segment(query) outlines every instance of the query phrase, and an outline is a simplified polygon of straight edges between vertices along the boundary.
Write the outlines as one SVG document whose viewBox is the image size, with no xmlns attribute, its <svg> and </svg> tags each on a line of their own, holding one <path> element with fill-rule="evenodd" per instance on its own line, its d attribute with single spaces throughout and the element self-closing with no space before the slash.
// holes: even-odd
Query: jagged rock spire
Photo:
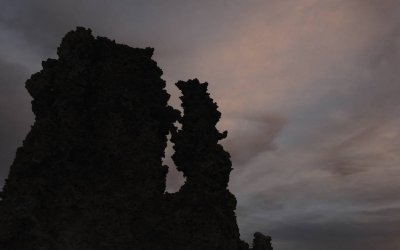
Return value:
<svg viewBox="0 0 400 250">
<path fill-rule="evenodd" d="M 215 127 L 222 114 L 217 109 L 217 104 L 211 99 L 207 90 L 207 83 L 201 83 L 196 79 L 185 82 L 181 81 L 176 84 L 182 92 L 182 105 L 184 114 L 180 121 L 182 125 L 182 129 L 172 135 L 171 139 L 174 144 L 175 153 L 172 157 L 179 171 L 183 172 L 187 179 L 179 192 L 175 194 L 172 200 L 173 208 L 171 212 L 178 238 L 175 242 L 192 242 L 192 249 L 213 249 L 226 250 L 237 249 L 241 243 L 239 239 L 239 233 L 234 212 L 236 205 L 236 199 L 227 188 L 230 173 L 232 169 L 229 155 L 217 141 L 226 137 L 227 133 L 220 133 Z M 186 249 L 182 247 L 176 249 Z"/>
<path fill-rule="evenodd" d="M 152 59 L 153 49 L 138 49 L 115 43 L 107 38 L 93 37 L 89 29 L 78 28 L 65 36 L 58 50 L 59 59 L 49 59 L 43 63 L 43 70 L 33 75 L 25 84 L 33 99 L 32 105 L 36 120 L 22 147 L 18 150 L 5 186 L 0 207 L 0 250 L 48 249 L 95 250 L 105 249 L 156 249 L 157 243 L 151 239 L 161 231 L 157 228 L 164 196 L 166 167 L 161 165 L 168 134 L 178 113 L 166 104 L 170 96 L 165 90 L 165 83 L 161 78 L 162 71 Z"/>
<path fill-rule="evenodd" d="M 25 86 L 33 98 L 32 107 L 36 119 L 22 146 L 17 152 L 1 196 L 0 207 L 0 250 L 240 250 L 249 250 L 248 245 L 239 239 L 239 232 L 235 217 L 236 199 L 227 189 L 232 166 L 229 155 L 218 142 L 227 136 L 226 132 L 220 133 L 215 127 L 221 116 L 217 106 L 207 91 L 207 83 L 200 83 L 197 79 L 176 83 L 183 94 L 181 98 L 184 115 L 180 118 L 179 112 L 168 105 L 169 94 L 165 90 L 165 82 L 161 79 L 162 71 L 152 59 L 153 48 L 139 49 L 116 43 L 106 38 L 93 36 L 90 29 L 79 28 L 66 34 L 58 50 L 58 59 L 48 59 L 42 63 L 43 69 L 30 77 Z M 168 133 L 172 134 L 175 152 L 173 158 L 178 168 L 188 179 L 179 192 L 172 194 L 164 193 L 167 169 L 162 163 Z M 254 250 L 271 250 L 269 243 L 270 238 L 257 234 L 254 241 Z M 177 132 L 173 124 L 179 119 L 183 128 Z"/>
<path fill-rule="evenodd" d="M 270 236 L 266 236 L 260 233 L 261 232 L 256 232 L 255 234 L 254 232 L 253 246 L 252 250 L 273 250 L 273 248 L 271 244 L 271 238 Z"/>
<path fill-rule="evenodd" d="M 228 132 L 221 133 L 217 130 L 216 125 L 222 115 L 217 109 L 217 104 L 211 99 L 207 90 L 208 83 L 201 83 L 196 79 L 185 82 L 181 81 L 175 84 L 182 92 L 181 100 L 184 111 L 184 115 L 181 120 L 182 128 L 178 133 L 173 136 L 172 141 L 174 144 L 175 153 L 172 157 L 179 171 L 182 171 L 187 178 L 187 185 L 196 185 L 204 191 L 205 189 L 212 190 L 226 190 L 229 180 L 229 175 L 232 169 L 229 153 L 225 151 L 218 141 L 226 137 Z"/>
</svg>

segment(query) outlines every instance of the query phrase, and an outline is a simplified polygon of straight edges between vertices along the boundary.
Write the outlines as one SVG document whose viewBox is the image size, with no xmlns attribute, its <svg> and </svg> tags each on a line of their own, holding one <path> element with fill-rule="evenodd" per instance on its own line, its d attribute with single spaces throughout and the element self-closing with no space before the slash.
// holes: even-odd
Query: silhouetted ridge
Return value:
<svg viewBox="0 0 400 250">
<path fill-rule="evenodd" d="M 177 167 L 186 177 L 186 182 L 181 188 L 179 192 L 173 195 L 172 203 L 174 208 L 171 212 L 172 220 L 175 231 L 170 238 L 176 238 L 173 249 L 238 249 L 239 239 L 239 233 L 234 212 L 236 205 L 236 199 L 227 189 L 231 167 L 230 156 L 217 142 L 226 136 L 226 132 L 221 133 L 214 127 L 222 115 L 217 110 L 217 106 L 209 96 L 207 92 L 207 83 L 201 83 L 196 79 L 185 82 L 180 81 L 176 84 L 183 94 L 181 98 L 184 115 L 181 119 L 182 129 L 176 133 L 173 133 L 171 140 L 174 144 L 175 153 L 172 157 Z M 186 247 L 193 244 L 192 248 Z"/>
<path fill-rule="evenodd" d="M 58 59 L 48 59 L 42 63 L 43 69 L 30 77 L 25 86 L 33 98 L 32 107 L 36 119 L 22 146 L 18 149 L 2 194 L 0 205 L 0 249 L 5 250 L 189 250 L 224 250 L 249 249 L 248 245 L 240 240 L 235 214 L 236 200 L 227 188 L 231 166 L 230 156 L 217 141 L 226 137 L 226 132 L 220 133 L 215 127 L 221 115 L 207 92 L 207 83 L 202 84 L 197 80 L 176 83 L 183 94 L 181 98 L 184 115 L 168 105 L 169 95 L 165 90 L 165 81 L 161 79 L 162 71 L 152 59 L 153 48 L 140 49 L 122 45 L 103 37 L 92 37 L 91 30 L 79 27 L 74 31 L 67 33 L 58 49 Z M 173 158 L 178 168 L 188 179 L 179 192 L 172 194 L 165 193 L 165 185 L 168 168 L 162 165 L 167 138 L 171 132 L 175 151 Z M 269 237 L 255 234 L 254 249 L 270 250 Z M 174 123 L 179 119 L 183 128 L 177 132 Z"/>
</svg>

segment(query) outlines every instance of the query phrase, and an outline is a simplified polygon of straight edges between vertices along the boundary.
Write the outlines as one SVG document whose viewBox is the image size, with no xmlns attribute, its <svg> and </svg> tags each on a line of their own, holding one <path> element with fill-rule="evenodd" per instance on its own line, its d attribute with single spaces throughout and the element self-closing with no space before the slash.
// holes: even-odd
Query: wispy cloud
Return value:
<svg viewBox="0 0 400 250">
<path fill-rule="evenodd" d="M 231 153 L 235 169 L 232 173 L 230 187 L 238 198 L 238 217 L 244 238 L 250 238 L 250 233 L 259 230 L 272 235 L 276 249 L 365 249 L 400 249 L 396 236 L 400 222 L 397 215 L 400 168 L 399 146 L 400 140 L 400 102 L 398 96 L 400 92 L 400 2 L 395 0 L 361 0 L 339 1 L 334 0 L 264 1 L 124 1 L 35 1 L 5 1 L 0 12 L 0 77 L 1 122 L 0 126 L 2 165 L 1 176 L 4 177 L 16 146 L 20 143 L 32 119 L 29 109 L 29 98 L 23 88 L 23 80 L 40 68 L 40 61 L 55 55 L 56 47 L 64 33 L 78 25 L 91 27 L 96 35 L 109 36 L 119 42 L 141 47 L 152 46 L 156 48 L 155 58 L 164 72 L 164 77 L 173 96 L 171 101 L 174 106 L 179 106 L 178 92 L 172 83 L 196 77 L 210 83 L 211 96 L 218 102 L 223 116 L 218 128 L 230 132 L 223 144 Z M 173 170 L 168 182 L 172 189 L 177 189 L 182 179 Z M 166 164 L 173 166 L 168 158 Z"/>
</svg>

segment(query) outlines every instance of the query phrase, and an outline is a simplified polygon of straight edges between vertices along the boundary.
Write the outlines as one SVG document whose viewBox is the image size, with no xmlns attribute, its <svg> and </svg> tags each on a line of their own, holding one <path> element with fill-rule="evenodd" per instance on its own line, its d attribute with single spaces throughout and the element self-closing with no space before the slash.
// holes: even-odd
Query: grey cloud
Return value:
<svg viewBox="0 0 400 250">
<path fill-rule="evenodd" d="M 400 110 L 400 104 L 398 97 L 400 90 L 400 76 L 397 70 L 400 60 L 400 23 L 383 34 L 383 40 L 377 40 L 370 50 L 370 57 L 365 61 L 357 61 L 364 70 L 363 74 L 367 74 L 368 78 L 350 79 L 356 82 L 351 91 L 351 94 L 343 101 L 351 104 L 344 112 L 344 117 L 334 120 L 330 125 L 329 130 L 321 130 L 317 140 L 329 139 L 334 137 L 343 138 L 342 140 L 332 139 L 333 143 L 327 150 L 325 154 L 328 169 L 340 175 L 344 175 L 356 173 L 370 169 L 374 167 L 384 167 L 389 164 L 396 165 L 400 164 L 400 158 L 396 157 L 399 146 L 400 133 L 396 128 L 400 123 L 397 115 Z"/>
<path fill-rule="evenodd" d="M 398 249 L 400 242 L 397 237 L 397 231 L 400 220 L 398 213 L 400 206 L 386 206 L 366 209 L 365 207 L 360 209 L 349 206 L 344 208 L 340 205 L 336 207 L 332 206 L 320 207 L 316 202 L 314 210 L 308 206 L 304 207 L 298 204 L 292 204 L 288 205 L 285 201 L 285 192 L 279 194 L 269 195 L 263 194 L 253 195 L 248 202 L 255 206 L 245 207 L 247 209 L 238 214 L 246 220 L 241 220 L 241 224 L 245 228 L 251 226 L 274 235 L 276 240 L 274 246 L 278 249 L 289 250 L 296 246 L 296 249 L 313 250 L 317 250 L 321 249 L 332 250 L 339 248 L 348 250 L 359 249 L 364 246 L 374 250 L 383 249 Z M 246 239 L 251 239 L 251 230 L 246 229 L 241 232 Z M 272 206 L 269 204 L 276 204 Z"/>
<path fill-rule="evenodd" d="M 327 170 L 335 174 L 344 176 L 358 173 L 363 171 L 367 171 L 371 167 L 375 167 L 373 166 L 377 163 L 376 159 L 378 156 L 379 160 L 383 160 L 382 157 L 375 155 L 371 155 L 371 152 L 367 152 L 361 151 L 355 152 L 354 148 L 358 148 L 362 147 L 362 144 L 368 143 L 370 138 L 376 133 L 377 128 L 371 127 L 373 128 L 367 128 L 352 136 L 339 143 L 338 145 L 334 145 L 330 148 L 326 152 L 322 154 L 323 158 L 321 160 L 321 164 L 325 163 Z"/>
<path fill-rule="evenodd" d="M 229 131 L 227 139 L 222 142 L 232 157 L 233 163 L 237 166 L 241 166 L 262 152 L 269 151 L 276 149 L 275 139 L 278 137 L 286 122 L 286 120 L 278 116 L 266 115 L 253 117 L 236 117 L 226 118 L 220 127 Z"/>
<path fill-rule="evenodd" d="M 210 83 L 211 96 L 219 103 L 223 115 L 219 130 L 228 130 L 228 138 L 223 143 L 232 156 L 234 163 L 230 186 L 238 198 L 238 217 L 242 233 L 250 240 L 250 232 L 259 231 L 272 235 L 276 249 L 318 250 L 323 249 L 373 249 L 398 250 L 400 246 L 395 233 L 400 224 L 395 204 L 398 200 L 400 131 L 399 72 L 400 59 L 399 16 L 400 4 L 397 0 L 309 1 L 173 1 L 5 1 L 0 11 L 0 32 L 0 55 L 14 58 L 14 65 L 4 60 L 0 64 L 0 88 L 1 114 L 0 132 L 1 168 L 0 177 L 4 177 L 16 148 L 21 142 L 32 120 L 27 93 L 23 88 L 23 83 L 31 73 L 39 68 L 40 60 L 53 56 L 63 34 L 78 25 L 91 27 L 95 35 L 108 36 L 119 42 L 139 47 L 152 46 L 156 48 L 155 58 L 165 73 L 164 77 L 173 96 L 171 103 L 179 107 L 178 94 L 173 85 L 177 80 L 197 77 Z M 178 189 L 183 180 L 176 171 L 169 156 L 173 152 L 169 146 L 165 163 L 171 167 L 168 183 L 170 192 Z"/>
<path fill-rule="evenodd" d="M 339 220 L 335 222 L 333 221 L 317 223 L 309 222 L 294 222 L 279 226 L 275 228 L 268 228 L 283 242 L 282 246 L 276 245 L 277 248 L 285 250 L 293 249 L 290 247 L 285 247 L 285 243 L 288 245 L 296 245 L 296 249 L 303 250 L 316 250 L 323 249 L 330 250 L 339 249 L 347 250 L 360 249 L 360 245 L 372 250 L 379 250 L 383 249 L 392 250 L 398 249 L 400 245 L 397 235 L 397 230 L 399 221 L 389 221 L 385 224 L 381 223 L 360 223 L 354 220 L 346 221 Z M 292 243 L 284 239 L 293 239 Z"/>
<path fill-rule="evenodd" d="M 184 183 L 186 179 L 184 178 L 183 173 L 178 171 L 175 164 L 172 159 L 171 156 L 172 156 L 174 152 L 172 143 L 169 140 L 167 143 L 167 147 L 165 151 L 165 156 L 163 162 L 164 165 L 168 166 L 168 172 L 166 182 L 166 192 L 173 193 L 179 191 L 180 188 Z"/>
<path fill-rule="evenodd" d="M 28 95 L 24 89 L 24 83 L 28 75 L 27 70 L 24 68 L 18 65 L 0 60 L 0 139 L 0 168 L 1 184 L 3 183 L 3 179 L 7 174 L 15 153 L 16 149 L 21 143 L 33 120 L 33 116 L 30 110 L 29 98 Z"/>
<path fill-rule="evenodd" d="M 139 47 L 155 46 L 160 59 L 175 57 L 184 53 L 191 53 L 190 50 L 198 50 L 205 49 L 210 42 L 220 42 L 226 32 L 222 29 L 227 26 L 222 22 L 234 23 L 241 19 L 243 14 L 252 9 L 246 4 L 238 1 L 234 4 L 224 1 L 217 2 L 213 1 L 203 1 L 207 4 L 191 1 L 176 0 L 172 3 L 164 1 L 148 1 L 140 0 L 130 1 L 124 0 L 111 2 L 90 0 L 86 1 L 37 0 L 29 1 L 24 0 L 20 1 L 7 1 L 2 4 L 2 10 L 0 14 L 0 22 L 3 29 L 10 30 L 26 40 L 28 46 L 45 56 L 53 56 L 60 39 L 66 32 L 78 26 L 86 26 L 93 29 L 95 35 L 109 36 L 120 42 Z M 217 22 L 221 25 L 211 25 Z M 184 74 L 182 80 L 188 77 Z M 189 73 L 188 78 L 193 78 Z M 171 70 L 175 70 L 172 66 Z"/>
</svg>

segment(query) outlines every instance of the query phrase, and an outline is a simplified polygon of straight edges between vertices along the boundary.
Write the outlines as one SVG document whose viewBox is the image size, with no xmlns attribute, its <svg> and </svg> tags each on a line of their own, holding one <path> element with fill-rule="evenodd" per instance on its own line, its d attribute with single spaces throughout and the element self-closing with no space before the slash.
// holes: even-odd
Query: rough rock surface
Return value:
<svg viewBox="0 0 400 250">
<path fill-rule="evenodd" d="M 26 83 L 26 87 L 33 98 L 32 107 L 36 120 L 25 140 L 22 147 L 18 149 L 2 194 L 0 205 L 0 249 L 5 250 L 145 250 L 226 250 L 249 249 L 248 244 L 240 240 L 235 214 L 236 200 L 227 188 L 231 168 L 230 156 L 217 142 L 227 136 L 214 128 L 221 115 L 207 92 L 207 84 L 194 80 L 176 83 L 183 94 L 181 98 L 184 114 L 181 118 L 179 112 L 168 105 L 169 94 L 165 90 L 165 82 L 161 79 L 162 71 L 152 59 L 153 49 L 149 48 L 143 49 L 131 48 L 102 37 L 93 37 L 90 30 L 79 27 L 64 37 L 58 51 L 58 59 L 49 59 L 43 62 L 43 70 L 33 75 Z M 165 193 L 165 184 L 168 167 L 162 165 L 167 138 L 171 132 L 175 150 L 173 158 L 178 168 L 188 179 L 179 192 L 172 194 Z M 256 232 L 253 250 L 271 250 L 270 238 Z M 183 128 L 177 132 L 174 123 L 179 119 Z"/>
<path fill-rule="evenodd" d="M 172 157 L 177 167 L 178 171 L 182 171 L 187 181 L 172 198 L 175 207 L 171 212 L 173 226 L 178 233 L 172 235 L 173 243 L 176 249 L 238 249 L 239 232 L 234 212 L 236 205 L 236 199 L 227 189 L 231 167 L 230 156 L 217 142 L 226 137 L 226 132 L 221 133 L 214 127 L 222 115 L 217 110 L 217 106 L 209 96 L 207 92 L 207 83 L 200 84 L 199 80 L 190 80 L 186 82 L 181 81 L 176 84 L 183 94 L 181 98 L 184 115 L 181 120 L 182 130 L 173 134 L 171 140 L 174 144 L 175 153 Z M 186 248 L 190 244 L 194 244 L 194 248 Z M 190 235 L 198 235 L 194 239 Z"/>
</svg>

